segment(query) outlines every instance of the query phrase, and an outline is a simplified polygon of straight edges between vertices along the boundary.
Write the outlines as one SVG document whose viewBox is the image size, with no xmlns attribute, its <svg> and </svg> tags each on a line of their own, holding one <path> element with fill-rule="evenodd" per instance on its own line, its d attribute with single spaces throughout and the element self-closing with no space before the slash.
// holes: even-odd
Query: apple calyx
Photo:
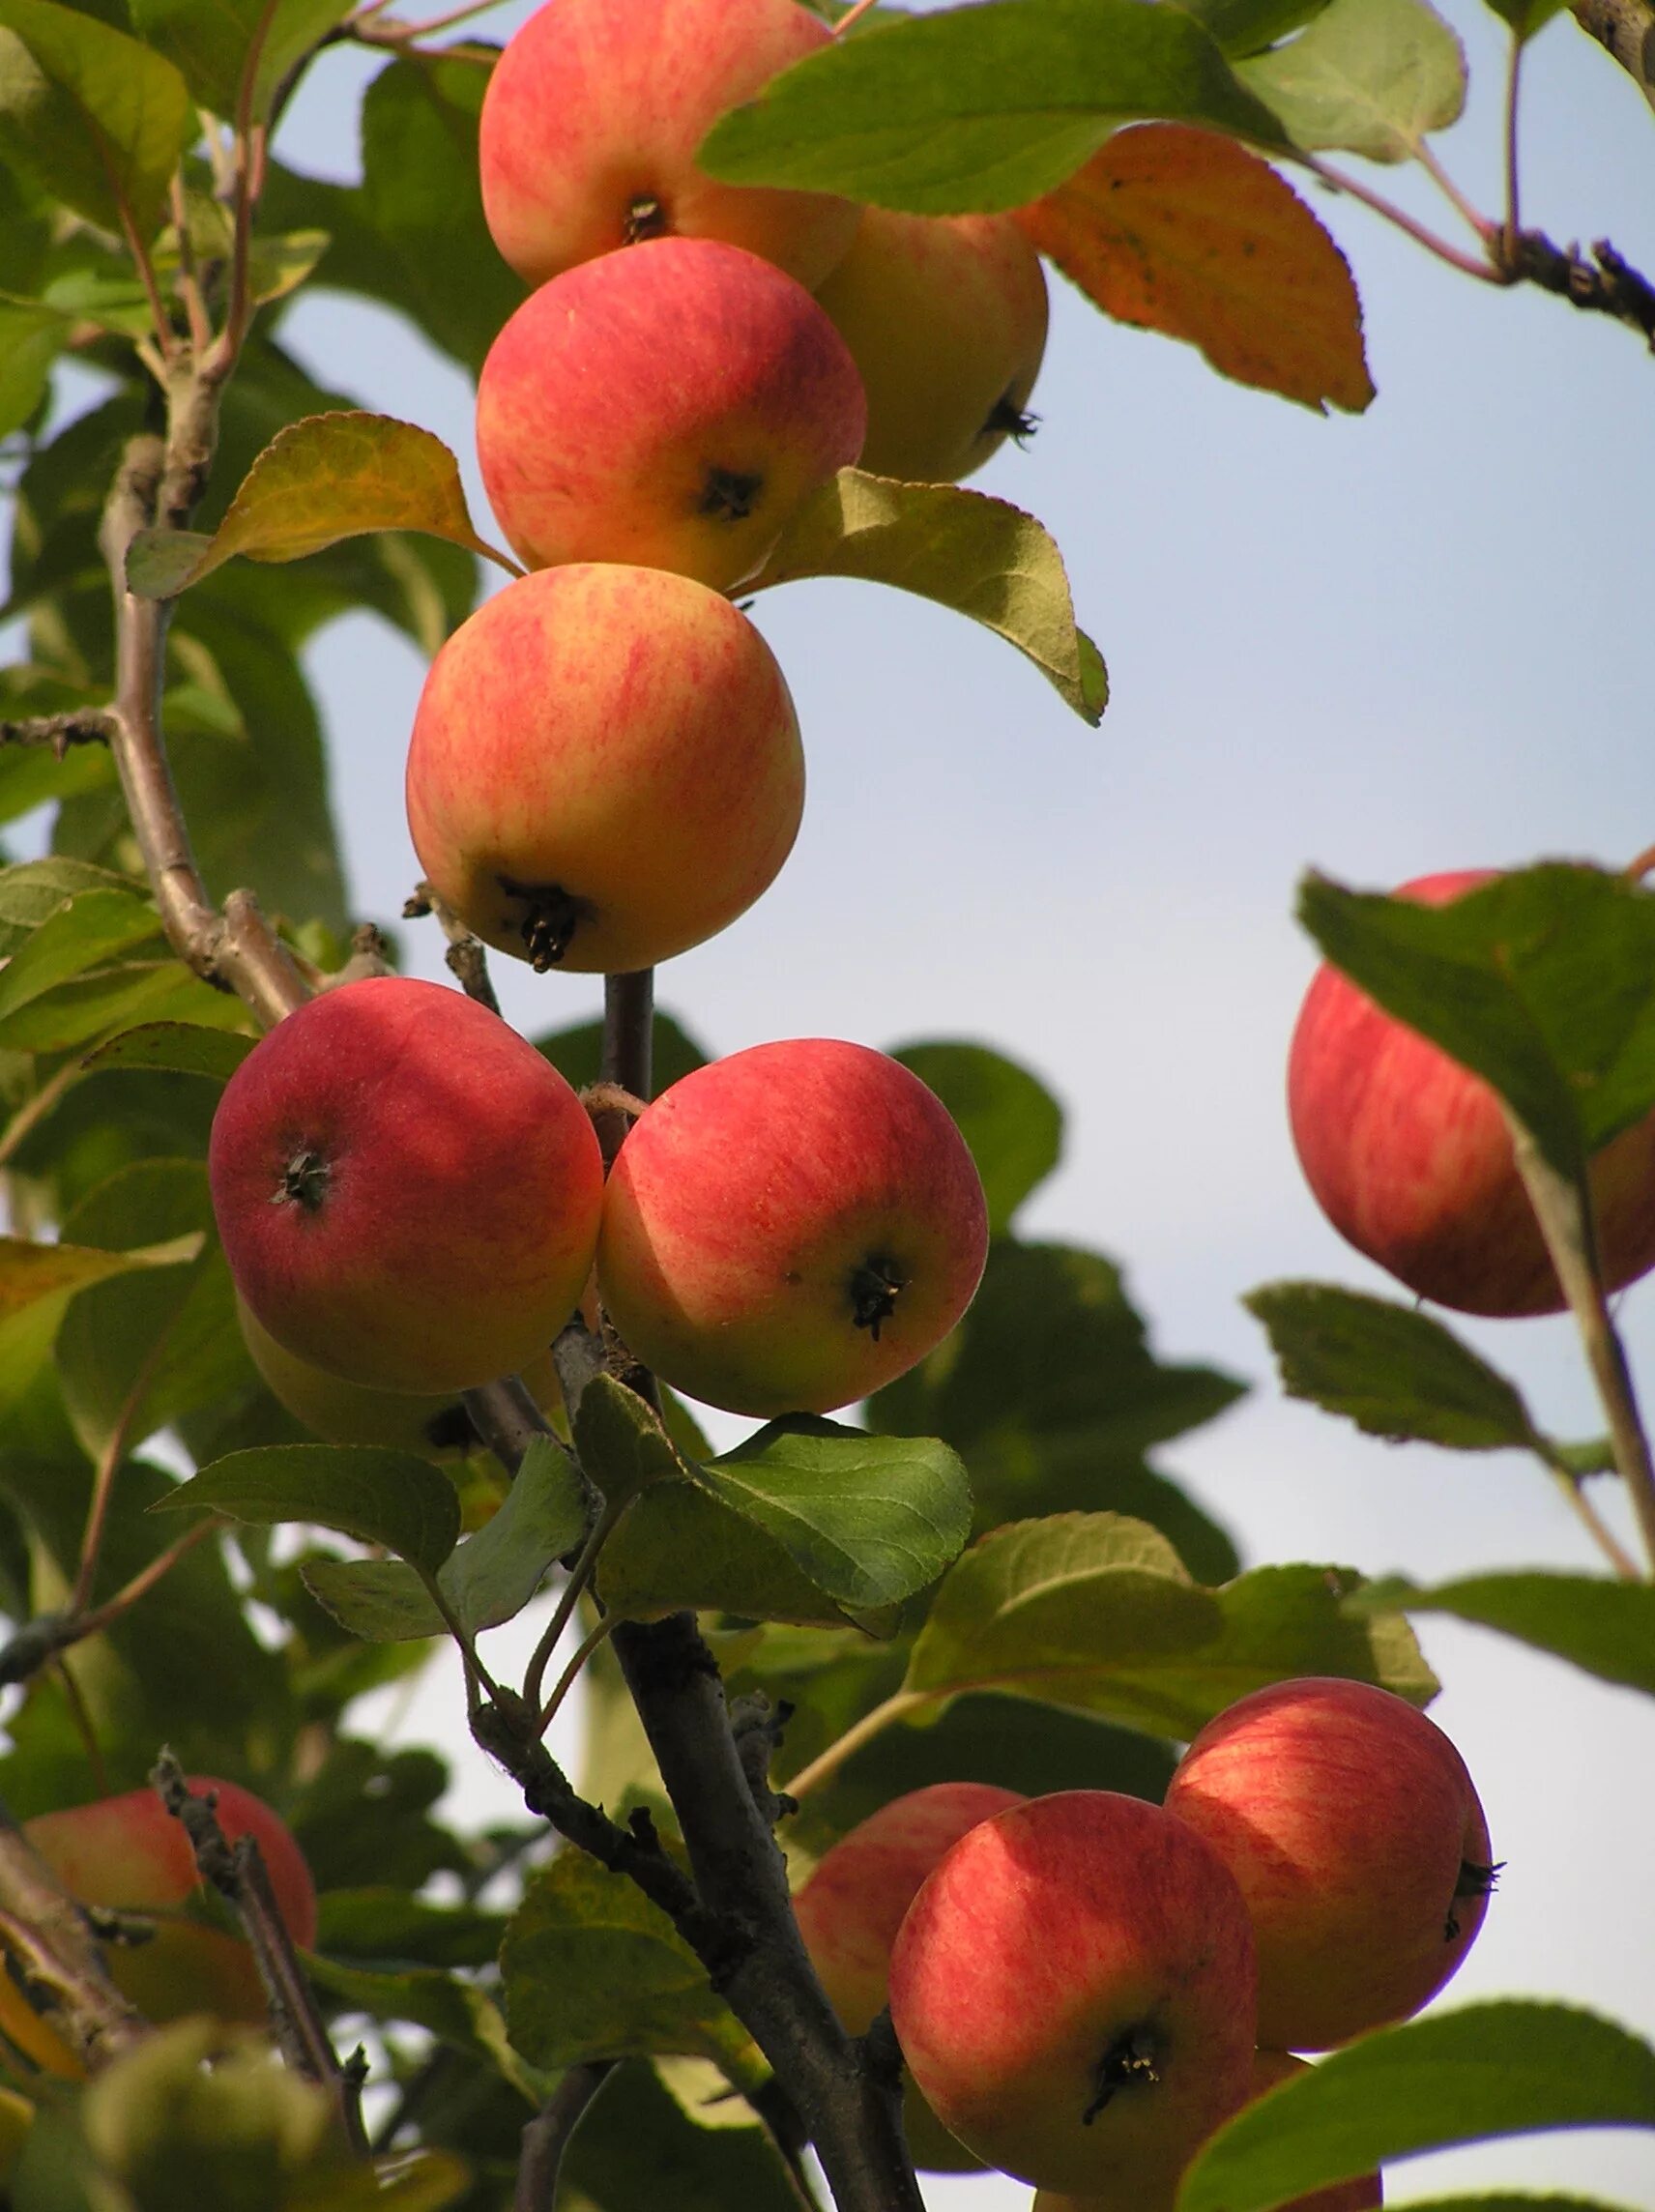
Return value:
<svg viewBox="0 0 1655 2212">
<path fill-rule="evenodd" d="M 1002 438 L 1009 436 L 1020 449 L 1025 449 L 1035 433 L 1041 419 L 1038 415 L 1017 405 L 1008 391 L 997 400 L 985 420 L 980 436 Z"/>
<path fill-rule="evenodd" d="M 595 916 L 592 904 L 573 895 L 561 885 L 531 886 L 502 875 L 495 880 L 508 896 L 523 900 L 526 908 L 518 927 L 529 961 L 537 974 L 544 974 L 564 960 L 582 922 Z"/>
<path fill-rule="evenodd" d="M 658 196 L 649 193 L 638 193 L 628 203 L 623 225 L 624 245 L 632 245 L 672 234 L 672 225 L 664 204 Z"/>
<path fill-rule="evenodd" d="M 881 1327 L 894 1313 L 898 1296 L 908 1285 L 909 1277 L 900 1272 L 896 1263 L 885 1255 L 870 1255 L 852 1272 L 850 1287 L 853 1318 L 856 1327 L 869 1331 L 873 1342 L 879 1343 Z"/>
<path fill-rule="evenodd" d="M 1453 1905 L 1463 1900 L 1487 1899 L 1494 1891 L 1506 1862 L 1481 1863 L 1463 1858 L 1454 1892 L 1454 1900 L 1445 1918 L 1444 1940 L 1451 1943 L 1461 1935 L 1461 1922 Z"/>
<path fill-rule="evenodd" d="M 313 1148 L 305 1146 L 295 1152 L 282 1171 L 276 1189 L 272 1194 L 271 1203 L 278 1206 L 296 1204 L 308 1213 L 319 1213 L 326 1198 L 332 1176 L 332 1165 Z"/>
<path fill-rule="evenodd" d="M 695 510 L 708 517 L 737 522 L 748 519 L 756 510 L 764 490 L 764 480 L 758 473 L 735 471 L 713 464 L 707 469 L 704 488 Z"/>
<path fill-rule="evenodd" d="M 1105 2110 L 1119 2090 L 1159 2085 L 1162 2078 L 1156 2067 L 1153 2040 L 1146 2024 L 1140 2023 L 1125 2030 L 1107 2050 L 1095 2070 L 1096 2090 L 1082 2115 L 1082 2124 L 1089 2127 Z"/>
</svg>

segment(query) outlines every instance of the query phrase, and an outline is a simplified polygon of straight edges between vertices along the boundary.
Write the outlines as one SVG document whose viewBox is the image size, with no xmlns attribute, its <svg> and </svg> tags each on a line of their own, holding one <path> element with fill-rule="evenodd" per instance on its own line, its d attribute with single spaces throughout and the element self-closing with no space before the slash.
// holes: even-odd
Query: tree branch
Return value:
<svg viewBox="0 0 1655 2212">
<path fill-rule="evenodd" d="M 501 1009 L 487 968 L 485 946 L 450 909 L 429 882 L 423 880 L 402 909 L 403 919 L 415 919 L 434 915 L 448 942 L 445 961 L 468 997 L 473 998 L 498 1015 Z"/>
<path fill-rule="evenodd" d="M 1571 0 L 1572 13 L 1584 30 L 1599 42 L 1633 78 L 1651 106 L 1655 108 L 1655 8 L 1646 0 Z"/>
<path fill-rule="evenodd" d="M 110 742 L 119 730 L 115 713 L 104 709 L 80 709 L 44 716 L 0 721 L 0 745 L 49 745 L 60 762 L 72 745 Z"/>
<path fill-rule="evenodd" d="M 4 1807 L 0 1807 L 0 1939 L 5 1951 L 4 1966 L 31 2005 L 93 2073 L 147 2035 L 148 2026 L 111 1982 L 82 1908 L 63 1891 Z"/>
<path fill-rule="evenodd" d="M 1512 242 L 1502 238 L 1497 247 L 1498 263 L 1512 281 L 1527 281 L 1566 299 L 1582 311 L 1604 313 L 1639 331 L 1655 351 L 1655 286 L 1634 269 L 1607 239 L 1593 242 L 1590 260 L 1585 259 L 1575 246 L 1563 250 L 1540 231 L 1524 231 Z"/>
</svg>

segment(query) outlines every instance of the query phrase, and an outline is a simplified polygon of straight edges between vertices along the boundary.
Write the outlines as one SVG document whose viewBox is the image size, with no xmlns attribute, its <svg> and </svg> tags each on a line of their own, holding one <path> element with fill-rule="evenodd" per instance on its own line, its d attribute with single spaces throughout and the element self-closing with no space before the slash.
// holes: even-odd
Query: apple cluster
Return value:
<svg viewBox="0 0 1655 2212">
<path fill-rule="evenodd" d="M 1520 1174 L 1501 1102 L 1489 1086 L 1412 1029 L 1387 1014 L 1339 970 L 1324 964 L 1313 979 L 1296 1025 L 1289 1062 L 1289 1115 L 1299 1161 L 1323 1212 L 1347 1240 L 1419 1295 L 1478 1316 L 1516 1318 L 1561 1312 L 1565 1297 Z M 1591 1161 L 1590 1179 L 1605 1288 L 1616 1292 L 1655 1266 L 1655 1115 L 1623 1131 Z M 1448 871 L 1407 882 L 1394 895 L 1428 905 L 1445 905 L 1494 878 L 1495 870 Z"/>
<path fill-rule="evenodd" d="M 695 151 L 718 116 L 830 35 L 793 0 L 551 0 L 511 39 L 491 77 L 479 131 L 483 208 L 502 253 L 535 288 L 499 334 L 479 379 L 477 448 L 497 520 L 528 568 L 463 624 L 434 657 L 411 731 L 405 790 L 411 834 L 432 895 L 482 943 L 535 966 L 614 975 L 650 969 L 729 925 L 769 888 L 791 849 L 803 808 L 804 765 L 794 703 L 770 649 L 728 596 L 758 573 L 799 505 L 858 455 L 913 479 L 960 476 L 1018 430 L 1044 343 L 1047 296 L 1038 259 L 1011 219 L 886 217 L 827 195 L 725 188 L 697 169 Z M 595 1277 L 603 1306 L 639 1356 L 688 1395 L 739 1413 L 828 1412 L 904 1373 L 953 1326 L 974 1290 L 986 1250 L 986 1209 L 970 1153 L 941 1103 L 897 1062 L 851 1044 L 811 1038 L 763 1046 L 689 1076 L 642 1114 L 608 1179 L 586 1110 L 543 1058 L 483 1007 L 427 984 L 382 978 L 330 990 L 282 1023 L 237 1071 L 218 1114 L 209 1156 L 215 1209 L 256 1361 L 283 1402 L 329 1439 L 436 1451 L 468 1438 L 455 1393 L 516 1371 L 546 1398 L 545 1351 Z"/>
<path fill-rule="evenodd" d="M 909 2072 L 908 2126 L 918 2164 L 952 2167 L 979 2160 L 1035 2185 L 1037 2212 L 1170 2212 L 1190 2159 L 1219 2125 L 1322 2052 L 1416 2012 L 1455 1972 L 1480 1927 L 1495 1872 L 1476 1790 L 1449 1738 L 1405 1699 L 1352 1680 L 1304 1677 L 1246 1695 L 1190 1742 L 1161 1807 L 1109 1790 L 1070 1790 L 1035 1799 L 973 1782 L 935 1784 L 888 1803 L 831 1848 L 797 1896 L 798 1922 L 823 1982 L 847 2028 L 863 2033 L 886 2005 Z M 1291 2212 L 1360 2212 L 1382 2201 L 1376 2173 L 1304 2198 Z"/>
</svg>

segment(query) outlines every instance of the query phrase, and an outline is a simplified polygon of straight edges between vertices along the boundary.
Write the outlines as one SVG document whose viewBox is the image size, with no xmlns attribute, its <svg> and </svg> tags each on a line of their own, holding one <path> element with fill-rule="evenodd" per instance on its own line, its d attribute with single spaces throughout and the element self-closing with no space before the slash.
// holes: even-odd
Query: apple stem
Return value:
<svg viewBox="0 0 1655 2212">
<path fill-rule="evenodd" d="M 872 1709 L 784 1785 L 788 1794 L 798 1800 L 831 1776 L 856 1753 L 886 1728 L 930 1702 L 928 1692 L 898 1692 Z"/>
</svg>

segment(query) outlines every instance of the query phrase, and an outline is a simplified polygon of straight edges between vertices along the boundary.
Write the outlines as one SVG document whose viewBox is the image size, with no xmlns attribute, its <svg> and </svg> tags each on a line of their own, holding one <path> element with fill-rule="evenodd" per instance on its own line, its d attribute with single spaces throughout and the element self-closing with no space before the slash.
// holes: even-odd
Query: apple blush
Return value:
<svg viewBox="0 0 1655 2212">
<path fill-rule="evenodd" d="M 790 852 L 803 809 L 804 765 L 797 719 L 782 672 L 759 632 L 725 597 L 690 578 L 651 568 L 598 564 L 546 568 L 506 586 L 461 625 L 433 659 L 417 711 L 406 770 L 409 829 L 424 873 L 450 909 L 485 944 L 546 969 L 617 974 L 651 967 L 713 936 L 767 889 Z"/>
<path fill-rule="evenodd" d="M 505 324 L 484 361 L 478 389 L 477 447 L 489 502 L 511 546 L 532 568 L 581 561 L 625 562 L 690 575 L 716 591 L 729 591 L 756 574 L 797 508 L 860 452 L 867 420 L 861 379 L 842 337 L 809 293 L 772 264 L 719 241 L 666 238 L 577 266 L 539 288 Z"/>
<path fill-rule="evenodd" d="M 1387 1690 L 1345 1679 L 1311 1677 L 1278 1683 L 1245 1697 L 1209 1722 L 1191 1742 L 1166 1792 L 1166 1812 L 1200 1834 L 1230 1870 L 1247 1902 L 1259 1946 L 1259 2043 L 1277 2052 L 1323 2051 L 1416 2013 L 1457 1970 L 1482 1924 L 1495 1873 L 1482 1809 L 1465 1764 L 1448 1737 L 1416 1707 Z"/>
<path fill-rule="evenodd" d="M 376 1389 L 424 1394 L 469 1388 L 531 1365 L 571 1315 L 589 1275 L 602 1201 L 602 1158 L 587 1114 L 564 1077 L 504 1021 L 459 992 L 418 980 L 384 976 L 344 985 L 315 998 L 280 1022 L 249 1054 L 227 1085 L 213 1123 L 208 1165 L 216 1219 L 237 1293 L 279 1347 L 331 1373 Z"/>
<path fill-rule="evenodd" d="M 1353 1246 L 1421 1296 L 1470 1314 L 1513 1318 L 1561 1311 L 1565 1301 L 1519 1172 L 1500 1102 L 1491 1088 L 1417 1033 L 1384 1012 L 1340 971 L 1324 964 L 1313 979 L 1295 1028 L 1289 1063 L 1289 1106 L 1293 1141 L 1311 1189 L 1333 1226 Z M 1655 1266 L 1655 1115 L 1625 1130 L 1594 1157 L 1590 1173 L 1606 1286 L 1615 1291 Z M 1404 885 L 1395 895 L 1430 905 L 1445 904 L 1492 879 L 1494 870 L 1434 874 Z"/>
<path fill-rule="evenodd" d="M 946 1109 L 919 1079 L 889 1057 L 854 1043 L 807 1038 L 760 1045 L 692 1071 L 653 1103 L 626 1135 L 606 1187 L 598 1262 L 599 1295 L 629 1349 L 673 1387 L 716 1408 L 756 1415 L 828 1412 L 864 1397 L 915 1365 L 950 1330 L 973 1295 L 986 1256 L 987 1213 L 973 1159 Z"/>
</svg>

